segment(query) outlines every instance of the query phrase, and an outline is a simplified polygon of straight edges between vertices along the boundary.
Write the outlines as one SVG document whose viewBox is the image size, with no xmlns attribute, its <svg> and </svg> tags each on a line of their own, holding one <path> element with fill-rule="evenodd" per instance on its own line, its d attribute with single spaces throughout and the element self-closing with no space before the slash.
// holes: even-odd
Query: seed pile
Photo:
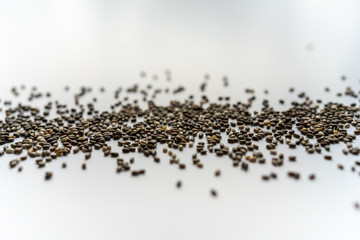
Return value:
<svg viewBox="0 0 360 240">
<path fill-rule="evenodd" d="M 205 94 L 199 102 L 195 102 L 192 95 L 183 101 L 171 101 L 166 105 L 156 105 L 152 99 L 163 93 L 177 94 L 186 91 L 182 85 L 173 89 L 152 89 L 152 84 L 141 90 L 138 84 L 124 90 L 125 94 L 123 102 L 118 100 L 123 94 L 123 88 L 116 89 L 113 96 L 116 100 L 109 111 L 97 111 L 93 103 L 80 104 L 82 97 L 92 92 L 91 88 L 83 87 L 73 96 L 76 107 L 72 108 L 58 102 L 49 101 L 41 112 L 38 107 L 22 104 L 13 107 L 11 101 L 4 101 L 6 117 L 0 121 L 0 145 L 6 145 L 0 151 L 0 155 L 13 155 L 14 159 L 9 162 L 10 168 L 18 167 L 19 172 L 24 170 L 20 162 L 32 159 L 39 168 L 45 167 L 55 159 L 82 152 L 86 161 L 90 159 L 93 150 L 103 151 L 104 157 L 117 159 L 114 169 L 118 173 L 131 172 L 131 176 L 138 177 L 146 173 L 146 169 L 131 169 L 135 159 L 125 160 L 126 154 L 136 152 L 148 158 L 152 158 L 155 163 L 167 161 L 183 171 L 190 166 L 174 152 L 193 147 L 192 163 L 194 167 L 203 168 L 206 156 L 210 154 L 229 159 L 234 167 L 246 172 L 258 164 L 271 164 L 275 169 L 282 166 L 286 160 L 293 162 L 297 160 L 295 155 L 286 156 L 276 147 L 283 145 L 290 149 L 302 149 L 309 154 L 317 154 L 327 161 L 332 161 L 332 156 L 328 154 L 333 144 L 345 143 L 346 147 L 342 151 L 344 155 L 360 155 L 360 148 L 354 144 L 355 137 L 360 134 L 360 110 L 357 104 L 345 105 L 341 103 L 331 102 L 324 103 L 322 108 L 318 107 L 322 100 L 312 100 L 302 91 L 297 96 L 300 100 L 291 102 L 291 107 L 283 111 L 278 111 L 271 107 L 268 100 L 263 100 L 261 111 L 251 111 L 252 104 L 256 100 L 255 91 L 247 88 L 245 92 L 252 95 L 247 102 L 229 103 L 230 97 L 219 97 L 218 102 L 210 102 Z M 297 181 L 303 179 L 316 180 L 315 172 L 304 176 L 295 171 L 289 171 L 286 176 Z M 44 97 L 51 98 L 51 93 L 40 93 L 33 87 L 28 100 Z M 263 181 L 275 181 L 279 177 L 274 171 L 260 176 Z M 129 103 L 129 97 L 132 93 L 148 104 L 144 110 L 138 105 L 139 99 Z M 344 95 L 356 98 L 359 97 L 352 88 L 347 88 Z M 351 172 L 360 174 L 360 162 L 356 161 L 351 168 Z M 200 91 L 205 92 L 209 77 L 205 74 L 205 81 L 200 84 Z M 162 152 L 168 155 L 169 159 L 162 159 L 156 154 L 161 145 Z M 26 86 L 22 86 L 19 91 L 15 86 L 10 90 L 17 97 Z M 224 87 L 229 87 L 229 81 L 226 76 L 222 78 Z M 53 179 L 53 172 L 46 172 L 45 180 Z M 58 116 L 50 119 L 49 114 L 54 108 Z M 118 148 L 114 149 L 108 144 L 112 141 L 117 141 Z M 221 170 L 217 169 L 213 175 L 218 178 L 222 175 Z M 218 191 L 210 189 L 211 196 L 218 197 Z M 258 147 L 260 142 L 266 142 L 265 150 Z M 177 188 L 183 187 L 180 180 L 175 184 Z M 167 80 L 171 81 L 171 72 L 167 71 Z M 61 167 L 66 168 L 68 164 L 64 160 Z M 85 161 L 81 166 L 84 171 L 87 167 Z M 141 77 L 146 77 L 146 72 L 140 72 Z M 105 88 L 100 88 L 100 93 L 106 93 Z M 338 168 L 344 170 L 344 166 L 339 163 Z M 279 103 L 284 104 L 286 100 L 280 99 Z M 289 88 L 290 94 L 294 92 L 294 88 Z M 65 87 L 65 91 L 70 91 L 70 87 Z M 154 74 L 153 80 L 158 79 Z M 328 87 L 324 91 L 331 91 Z M 95 96 L 93 102 L 98 101 Z"/>
</svg>

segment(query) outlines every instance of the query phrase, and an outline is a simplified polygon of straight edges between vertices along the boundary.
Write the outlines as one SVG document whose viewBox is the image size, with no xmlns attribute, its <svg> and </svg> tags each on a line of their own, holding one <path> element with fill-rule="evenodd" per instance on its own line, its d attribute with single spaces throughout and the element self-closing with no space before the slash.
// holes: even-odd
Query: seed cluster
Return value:
<svg viewBox="0 0 360 240">
<path fill-rule="evenodd" d="M 271 164 L 275 169 L 284 165 L 287 159 L 291 162 L 297 161 L 295 155 L 285 156 L 278 148 L 279 144 L 291 149 L 303 148 L 306 153 L 322 155 L 325 160 L 332 161 L 332 156 L 328 153 L 332 145 L 343 143 L 347 146 L 342 151 L 344 155 L 359 155 L 360 148 L 353 143 L 360 131 L 360 110 L 357 104 L 346 105 L 334 102 L 327 102 L 320 108 L 321 100 L 312 100 L 302 91 L 297 96 L 300 100 L 291 102 L 291 107 L 283 111 L 278 111 L 271 107 L 268 100 L 263 100 L 261 111 L 250 111 L 252 105 L 256 98 L 254 89 L 246 89 L 245 93 L 251 95 L 247 102 L 230 103 L 230 97 L 219 97 L 217 102 L 211 102 L 205 94 L 197 104 L 191 95 L 183 101 L 171 101 L 166 105 L 156 105 L 153 99 L 158 95 L 163 93 L 163 89 L 152 89 L 152 84 L 141 90 L 137 84 L 126 89 L 123 101 L 119 101 L 123 88 L 116 89 L 114 94 L 115 102 L 109 111 L 100 111 L 96 109 L 94 103 L 80 104 L 82 97 L 92 92 L 92 88 L 82 87 L 79 93 L 74 94 L 74 102 L 77 108 L 70 108 L 65 104 L 49 101 L 41 112 L 39 108 L 23 104 L 12 106 L 11 101 L 4 101 L 6 117 L 0 121 L 0 145 L 5 145 L 0 152 L 0 156 L 5 154 L 15 156 L 9 163 L 10 168 L 18 167 L 20 173 L 23 169 L 20 163 L 31 158 L 40 169 L 58 158 L 63 158 L 70 154 L 84 153 L 84 161 L 80 167 L 85 171 L 87 167 L 86 161 L 90 160 L 93 150 L 103 151 L 104 157 L 116 159 L 116 173 L 131 172 L 131 176 L 138 177 L 145 174 L 145 169 L 133 170 L 131 166 L 136 160 L 132 157 L 129 161 L 125 160 L 126 154 L 136 152 L 158 163 L 166 160 L 159 157 L 157 153 L 159 146 L 163 144 L 162 153 L 169 155 L 168 162 L 183 171 L 187 168 L 186 159 L 181 159 L 175 152 L 188 148 L 194 148 L 195 153 L 191 156 L 193 165 L 200 169 L 204 167 L 206 156 L 210 154 L 229 159 L 234 167 L 246 172 L 258 164 Z M 44 97 L 51 98 L 51 93 L 40 93 L 33 87 L 28 100 Z M 147 108 L 143 109 L 138 105 L 139 99 L 129 103 L 129 95 L 135 95 L 147 103 Z M 274 172 L 261 175 L 263 181 L 277 180 L 279 176 Z M 165 89 L 164 93 L 178 94 L 186 90 L 182 85 L 172 90 Z M 301 173 L 294 171 L 288 171 L 287 176 L 295 180 L 301 180 Z M 210 75 L 205 75 L 205 80 L 200 85 L 200 91 L 205 93 Z M 347 88 L 344 95 L 356 98 L 359 97 L 352 88 Z M 355 161 L 350 171 L 359 174 L 360 161 Z M 11 90 L 16 98 L 26 86 L 22 86 L 19 91 L 15 86 Z M 45 181 L 53 178 L 53 172 L 45 172 Z M 304 177 L 312 181 L 317 178 L 313 172 Z M 229 87 L 228 76 L 222 78 L 224 87 Z M 57 117 L 49 118 L 51 109 L 56 109 Z M 116 140 L 118 150 L 112 149 L 109 143 Z M 222 174 L 221 169 L 217 169 L 213 175 L 219 178 Z M 212 188 L 209 193 L 214 197 L 218 196 L 218 192 Z M 184 184 L 179 180 L 175 184 L 178 189 Z M 171 72 L 167 70 L 167 80 L 171 81 Z M 259 147 L 260 141 L 265 143 L 265 150 Z M 337 164 L 339 171 L 346 168 L 341 164 Z M 67 163 L 63 160 L 61 168 L 67 168 Z M 290 87 L 289 91 L 292 95 L 296 89 Z M 141 71 L 140 76 L 144 78 L 147 74 Z M 100 93 L 106 93 L 105 88 L 100 88 Z M 279 104 L 285 104 L 285 100 L 280 99 Z M 70 87 L 65 87 L 66 92 L 70 91 Z M 93 102 L 97 102 L 97 98 L 93 97 Z M 265 95 L 270 92 L 265 89 Z M 153 80 L 158 79 L 154 74 Z M 331 91 L 328 87 L 324 91 Z"/>
</svg>

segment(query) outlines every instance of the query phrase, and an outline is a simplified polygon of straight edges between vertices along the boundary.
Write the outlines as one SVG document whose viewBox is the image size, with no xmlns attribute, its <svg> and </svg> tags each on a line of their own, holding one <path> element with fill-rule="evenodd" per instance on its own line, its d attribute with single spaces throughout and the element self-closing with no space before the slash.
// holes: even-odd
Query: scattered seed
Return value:
<svg viewBox="0 0 360 240">
<path fill-rule="evenodd" d="M 262 178 L 262 180 L 267 181 L 271 178 L 270 177 L 266 175 L 263 175 Z"/>
<path fill-rule="evenodd" d="M 275 173 L 270 173 L 270 177 L 273 179 L 277 179 L 277 174 Z"/>
<path fill-rule="evenodd" d="M 176 186 L 177 188 L 181 188 L 182 186 L 182 182 L 180 180 L 176 182 Z"/>
<path fill-rule="evenodd" d="M 45 180 L 50 180 L 52 178 L 53 174 L 52 172 L 45 172 Z"/>
<path fill-rule="evenodd" d="M 217 197 L 218 195 L 217 191 L 213 189 L 212 190 L 211 188 L 210 193 L 212 197 Z"/>
</svg>

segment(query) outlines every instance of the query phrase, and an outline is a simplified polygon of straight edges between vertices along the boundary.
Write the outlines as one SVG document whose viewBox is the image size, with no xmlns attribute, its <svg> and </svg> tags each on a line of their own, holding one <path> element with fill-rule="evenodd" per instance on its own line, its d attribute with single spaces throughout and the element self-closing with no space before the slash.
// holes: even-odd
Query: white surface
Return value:
<svg viewBox="0 0 360 240">
<path fill-rule="evenodd" d="M 358 90 L 360 51 L 360 4 L 356 1 L 125 1 L 39 1 L 35 2 L 13 1 L 0 3 L 0 94 L 2 101 L 11 98 L 10 87 L 23 84 L 39 86 L 40 91 L 53 91 L 53 100 L 70 103 L 74 92 L 82 85 L 92 86 L 98 98 L 97 107 L 107 109 L 113 100 L 113 88 L 129 86 L 136 82 L 144 86 L 149 83 L 174 88 L 181 84 L 186 86 L 187 91 L 176 98 L 181 99 L 196 93 L 205 73 L 211 74 L 207 93 L 214 102 L 218 96 L 230 95 L 233 102 L 249 98 L 244 92 L 245 87 L 256 88 L 258 99 L 255 106 L 260 106 L 264 88 L 270 89 L 269 102 L 281 109 L 277 104 L 279 98 L 285 98 L 287 107 L 297 96 L 288 94 L 288 87 L 294 86 L 298 92 L 304 91 L 313 98 L 339 101 L 335 94 L 349 85 Z M 68 168 L 62 169 L 60 159 L 38 170 L 31 160 L 27 160 L 21 173 L 7 168 L 10 158 L 0 157 L 0 239 L 266 239 L 358 239 L 360 213 L 354 209 L 353 203 L 360 200 L 360 177 L 351 173 L 349 168 L 356 157 L 344 157 L 341 152 L 343 144 L 330 148 L 335 160 L 328 162 L 318 155 L 309 156 L 301 149 L 296 150 L 298 161 L 294 163 L 286 162 L 283 168 L 275 169 L 268 163 L 264 166 L 251 166 L 248 174 L 232 167 L 229 159 L 206 156 L 205 169 L 200 170 L 189 164 L 184 172 L 169 164 L 166 156 L 159 165 L 137 155 L 134 168 L 146 168 L 146 176 L 137 178 L 115 173 L 115 160 L 102 158 L 101 152 L 94 152 L 86 171 L 81 170 L 82 154 L 67 158 Z M 315 171 L 317 179 L 314 183 L 303 178 L 298 182 L 287 179 L 287 170 L 298 170 L 303 176 Z M 279 180 L 263 183 L 260 176 L 271 171 L 278 172 Z M 158 74 L 161 78 L 155 83 L 150 77 L 139 79 L 140 70 L 146 70 L 149 75 Z M 164 71 L 167 67 L 173 71 L 173 81 L 169 83 L 164 80 Z M 46 170 L 54 170 L 54 178 L 49 182 L 42 181 Z M 225 73 L 229 77 L 230 85 L 229 89 L 223 89 L 221 78 Z M 209 196 L 210 187 L 218 190 L 219 196 L 216 200 Z M 177 155 L 189 161 L 194 149 Z M 157 98 L 157 103 L 166 105 L 170 97 Z M 183 189 L 175 189 L 177 179 L 183 179 Z M 223 175 L 216 179 L 212 173 L 219 167 Z M 345 172 L 338 171 L 336 164 L 342 162 L 345 166 Z M 99 94 L 98 86 L 106 86 L 106 94 Z M 308 43 L 314 44 L 314 50 L 310 52 L 305 49 Z M 64 85 L 70 85 L 71 93 L 63 93 Z M 349 78 L 345 83 L 339 80 L 343 73 Z M 349 103 L 356 101 L 346 97 L 340 100 Z M 328 85 L 332 91 L 327 95 L 323 90 Z M 44 102 L 36 100 L 32 103 L 43 107 Z M 285 156 L 295 152 L 284 149 Z M 27 95 L 21 95 L 16 101 L 21 101 Z"/>
</svg>

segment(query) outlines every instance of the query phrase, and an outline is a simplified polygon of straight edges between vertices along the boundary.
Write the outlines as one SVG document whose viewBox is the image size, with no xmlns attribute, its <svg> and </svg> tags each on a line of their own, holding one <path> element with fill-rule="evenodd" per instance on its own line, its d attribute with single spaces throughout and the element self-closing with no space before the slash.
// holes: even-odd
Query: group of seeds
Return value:
<svg viewBox="0 0 360 240">
<path fill-rule="evenodd" d="M 41 169 L 57 158 L 65 158 L 68 154 L 82 152 L 86 161 L 90 159 L 93 150 L 103 151 L 104 157 L 116 158 L 116 173 L 130 172 L 133 177 L 145 174 L 145 169 L 134 170 L 131 166 L 136 158 L 127 161 L 123 158 L 129 153 L 137 152 L 159 164 L 161 160 L 157 153 L 158 145 L 165 145 L 161 151 L 169 156 L 169 163 L 177 166 L 182 170 L 187 168 L 186 159 L 182 159 L 174 152 L 195 147 L 196 152 L 192 156 L 192 164 L 199 169 L 204 167 L 206 155 L 213 154 L 219 157 L 226 157 L 232 162 L 232 166 L 245 172 L 259 164 L 272 164 L 275 169 L 283 165 L 286 160 L 285 155 L 276 148 L 280 145 L 284 145 L 291 149 L 304 148 L 308 154 L 320 154 L 330 151 L 331 145 L 343 143 L 347 146 L 343 151 L 344 155 L 360 155 L 360 148 L 354 145 L 354 141 L 360 133 L 360 110 L 357 103 L 346 105 L 341 103 L 329 102 L 323 104 L 321 100 L 312 100 L 302 91 L 297 96 L 300 100 L 291 102 L 291 107 L 283 111 L 278 111 L 271 107 L 268 100 L 263 100 L 261 111 L 250 111 L 256 98 L 254 89 L 246 89 L 245 93 L 250 95 L 247 102 L 230 103 L 230 97 L 219 97 L 217 102 L 211 102 L 206 95 L 201 95 L 201 100 L 197 103 L 191 95 L 183 101 L 171 101 L 166 105 L 156 105 L 154 99 L 158 94 L 165 93 L 177 94 L 186 91 L 182 85 L 173 89 L 153 89 L 151 84 L 142 89 L 137 84 L 124 90 L 121 86 L 113 93 L 116 100 L 110 107 L 111 111 L 100 111 L 95 108 L 96 96 L 91 103 L 81 104 L 82 97 L 92 92 L 92 88 L 83 87 L 74 96 L 75 107 L 71 108 L 58 102 L 49 101 L 41 112 L 38 107 L 22 104 L 12 106 L 12 101 L 4 101 L 6 119 L 0 120 L 0 145 L 5 145 L 0 152 L 0 156 L 6 154 L 16 156 L 9 162 L 10 167 L 22 172 L 21 162 L 33 157 L 36 165 Z M 50 99 L 51 93 L 41 94 L 34 86 L 28 99 L 30 101 L 44 96 Z M 278 176 L 274 171 L 260 176 L 263 181 L 277 180 Z M 130 95 L 138 96 L 148 106 L 143 110 L 139 105 L 139 100 L 129 101 Z M 301 179 L 301 173 L 289 170 L 288 177 L 297 180 Z M 360 175 L 360 162 L 355 161 L 350 171 Z M 205 92 L 210 75 L 205 75 L 204 81 L 200 86 L 200 91 Z M 357 98 L 358 96 L 354 90 L 347 88 L 344 95 Z M 21 86 L 20 90 L 14 86 L 11 91 L 16 98 L 26 86 Z M 120 151 L 116 151 L 108 144 L 112 141 L 116 141 Z M 50 180 L 53 176 L 53 172 L 45 172 L 45 180 Z M 296 162 L 296 155 L 287 156 L 288 162 Z M 224 87 L 230 85 L 227 76 L 222 78 Z M 306 177 L 310 180 L 316 180 L 315 173 L 309 173 Z M 332 156 L 328 154 L 322 155 L 325 160 L 332 161 Z M 171 81 L 171 72 L 166 70 L 166 80 Z M 176 188 L 181 188 L 184 184 L 180 180 L 176 182 Z M 219 195 L 215 189 L 211 189 L 210 194 L 215 197 Z M 55 107 L 57 117 L 48 117 Z M 259 142 L 264 142 L 266 149 L 260 150 Z M 214 174 L 218 178 L 222 173 L 219 168 Z M 61 167 L 66 168 L 68 164 L 64 160 Z M 293 94 L 296 90 L 290 87 L 289 94 Z M 337 164 L 340 170 L 344 169 L 343 164 Z M 105 88 L 100 88 L 100 93 L 106 93 Z M 146 77 L 146 72 L 141 72 L 141 77 Z M 85 161 L 80 168 L 86 169 Z M 284 104 L 284 100 L 280 98 L 279 103 Z M 70 87 L 65 87 L 66 92 L 70 91 Z M 152 78 L 157 81 L 158 76 Z M 328 87 L 324 91 L 331 91 Z"/>
</svg>

